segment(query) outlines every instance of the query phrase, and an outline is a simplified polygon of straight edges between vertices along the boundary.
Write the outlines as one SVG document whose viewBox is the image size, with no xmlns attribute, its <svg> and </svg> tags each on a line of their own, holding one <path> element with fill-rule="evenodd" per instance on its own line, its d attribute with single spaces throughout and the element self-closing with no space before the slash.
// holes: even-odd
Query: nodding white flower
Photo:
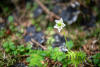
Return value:
<svg viewBox="0 0 100 67">
<path fill-rule="evenodd" d="M 61 28 L 62 30 L 65 25 L 63 22 L 63 21 L 62 17 L 60 20 L 55 20 L 56 24 L 54 27 L 55 28 L 57 28 L 60 33 L 61 30 Z"/>
</svg>

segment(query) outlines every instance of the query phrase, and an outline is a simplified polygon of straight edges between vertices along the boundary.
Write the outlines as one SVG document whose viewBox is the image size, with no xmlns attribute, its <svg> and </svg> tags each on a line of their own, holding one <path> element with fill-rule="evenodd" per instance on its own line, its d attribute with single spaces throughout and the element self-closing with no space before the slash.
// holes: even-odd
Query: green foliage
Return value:
<svg viewBox="0 0 100 67">
<path fill-rule="evenodd" d="M 68 41 L 66 41 L 66 45 L 69 51 L 70 50 L 71 50 L 74 45 L 72 40 Z"/>
<path fill-rule="evenodd" d="M 0 57 L 2 60 L 0 62 L 1 65 L 0 67 L 2 67 L 5 65 L 8 67 L 9 65 L 12 65 L 15 62 L 22 57 L 20 57 L 24 55 L 25 56 L 25 55 L 28 55 L 29 52 L 30 52 L 31 49 L 31 45 L 28 44 L 26 47 L 24 45 L 17 45 L 13 41 L 11 41 L 11 39 L 8 39 L 8 40 L 3 41 L 3 43 L 2 43 L 3 45 L 2 46 L 4 48 L 5 54 L 7 54 L 10 55 L 8 56 L 9 58 L 5 58 L 4 60 L 3 57 L 0 55 Z M 6 60 L 6 62 L 5 61 Z M 6 55 L 5 56 L 6 56 Z M 10 56 L 10 57 L 9 56 Z M 12 58 L 13 57 L 13 58 Z M 17 58 L 17 59 L 16 59 Z"/>
<path fill-rule="evenodd" d="M 63 67 L 65 67 L 69 64 L 67 63 L 71 64 L 70 63 L 74 65 L 75 65 L 75 67 L 79 66 L 77 65 L 85 61 L 86 55 L 85 53 L 80 51 L 80 52 L 67 51 L 69 52 L 67 54 L 60 51 L 59 48 L 53 48 L 49 46 L 47 50 L 43 51 L 44 50 L 33 50 L 31 49 L 31 45 L 27 45 L 26 47 L 23 45 L 17 45 L 17 46 L 14 44 L 15 43 L 10 40 L 7 40 L 3 42 L 3 47 L 5 50 L 5 52 L 10 54 L 11 55 L 17 56 L 20 55 L 29 55 L 28 59 L 27 57 L 27 62 L 29 62 L 29 66 L 31 67 L 32 66 L 36 66 L 40 67 L 44 65 L 44 66 L 48 63 L 43 63 L 43 62 L 45 59 L 45 57 L 48 57 L 56 62 L 57 61 L 61 62 L 63 65 Z M 68 56 L 68 60 L 67 58 Z"/>
<path fill-rule="evenodd" d="M 15 44 L 11 41 L 10 40 L 8 41 L 3 42 L 3 47 L 7 53 L 13 54 L 16 55 L 16 48 Z"/>
<path fill-rule="evenodd" d="M 41 67 L 43 65 L 42 62 L 43 61 L 45 60 L 45 57 L 48 57 L 54 60 L 54 61 L 58 61 L 62 62 L 63 59 L 66 58 L 66 54 L 60 51 L 59 50 L 58 48 L 54 48 L 54 49 L 51 47 L 49 47 L 48 50 L 44 51 L 40 50 L 33 50 L 31 54 L 30 52 L 30 57 L 27 58 L 28 63 L 29 61 L 29 66 L 37 66 Z"/>
<path fill-rule="evenodd" d="M 16 62 L 15 58 L 13 58 L 9 55 L 8 55 L 5 53 L 1 51 L 0 52 L 0 67 L 4 67 L 4 66 L 8 67 L 14 63 L 15 62 Z"/>
<path fill-rule="evenodd" d="M 52 27 L 50 27 L 52 26 L 48 27 L 45 33 L 48 35 L 48 34 L 51 35 L 52 35 L 56 32 L 54 32 Z"/>
<path fill-rule="evenodd" d="M 13 44 L 15 43 L 10 40 L 7 40 L 3 42 L 3 47 L 5 51 L 6 52 L 10 54 L 11 55 L 16 55 L 14 56 L 20 55 L 24 55 L 28 53 L 30 51 L 31 47 L 32 46 L 28 45 L 26 47 L 23 45 L 15 46 L 17 45 Z"/>
<path fill-rule="evenodd" d="M 82 51 L 78 52 L 74 51 L 73 53 L 73 51 L 69 51 L 67 55 L 69 62 L 69 64 L 72 64 L 76 67 L 78 67 L 78 63 L 79 64 L 85 61 L 86 57 L 86 54 L 83 52 Z"/>
<path fill-rule="evenodd" d="M 53 37 L 49 37 L 46 43 L 48 44 L 46 45 L 51 45 L 55 40 Z"/>
<path fill-rule="evenodd" d="M 35 54 L 32 54 L 28 59 L 27 57 L 27 61 L 29 61 L 29 66 L 36 66 L 41 67 L 42 65 L 43 57 L 40 55 L 33 53 Z"/>
<path fill-rule="evenodd" d="M 99 67 L 100 67 L 100 53 L 97 53 L 97 54 L 93 56 L 93 63 Z"/>
<path fill-rule="evenodd" d="M 50 58 L 56 61 L 61 61 L 66 58 L 66 54 L 60 51 L 59 52 L 59 48 L 56 48 L 52 49 L 54 48 L 49 48 Z"/>
<path fill-rule="evenodd" d="M 5 27 L 0 29 L 0 38 L 6 37 L 6 38 L 9 37 L 9 36 L 12 33 L 20 34 L 18 32 L 17 33 L 16 32 L 18 29 L 15 27 L 14 23 L 9 23 L 9 24 L 7 24 L 6 26 L 4 26 Z M 9 33 L 6 32 L 8 31 Z M 9 34 L 10 33 L 10 34 Z"/>
<path fill-rule="evenodd" d="M 31 67 L 32 66 L 36 66 L 41 67 L 43 65 L 42 62 L 44 59 L 44 55 L 45 57 L 44 52 L 45 51 L 37 50 L 31 50 L 30 53 L 30 57 L 27 58 L 27 62 L 29 62 L 29 66 Z"/>
<path fill-rule="evenodd" d="M 50 37 L 48 37 L 48 39 L 46 43 L 47 45 L 51 45 L 55 40 L 53 36 L 52 36 L 54 33 L 53 29 L 51 28 L 53 27 L 48 27 L 46 32 L 44 32 L 48 35 L 49 33 Z"/>
<path fill-rule="evenodd" d="M 9 16 L 8 19 L 9 22 L 13 22 L 14 20 L 13 16 Z"/>
<path fill-rule="evenodd" d="M 46 51 L 48 57 L 49 57 L 55 61 L 55 62 L 58 61 L 62 63 L 63 65 L 63 67 L 66 67 L 67 65 L 67 58 L 65 57 L 67 57 L 66 53 L 61 52 L 59 49 L 60 48 L 56 48 L 48 47 L 48 51 Z"/>
<path fill-rule="evenodd" d="M 15 27 L 14 23 L 10 23 L 9 29 L 13 32 L 16 32 L 17 28 Z"/>
<path fill-rule="evenodd" d="M 0 32 L 0 38 L 4 36 L 5 36 L 5 32 L 6 30 L 5 29 L 1 29 Z"/>
<path fill-rule="evenodd" d="M 100 36 L 99 33 L 100 35 L 100 28 L 98 28 L 94 30 L 91 35 L 96 37 Z"/>
<path fill-rule="evenodd" d="M 67 54 L 60 51 L 59 52 L 59 48 L 56 48 L 48 47 L 48 50 L 42 51 L 44 50 L 32 50 L 30 53 L 30 57 L 27 58 L 27 62 L 29 62 L 29 66 L 38 66 L 40 67 L 45 64 L 42 64 L 42 61 L 44 61 L 46 56 L 47 57 L 48 57 L 56 62 L 57 61 L 61 62 L 63 65 L 63 67 L 65 67 L 69 64 L 71 64 L 75 65 L 75 67 L 79 66 L 77 65 L 85 61 L 86 57 L 86 54 L 85 53 L 81 51 L 80 52 L 74 51 L 76 52 L 71 51 L 70 50 Z M 44 63 L 46 64 L 48 63 Z M 68 57 L 68 58 L 67 59 L 67 57 Z M 40 59 L 39 60 L 39 58 L 40 58 Z"/>
</svg>

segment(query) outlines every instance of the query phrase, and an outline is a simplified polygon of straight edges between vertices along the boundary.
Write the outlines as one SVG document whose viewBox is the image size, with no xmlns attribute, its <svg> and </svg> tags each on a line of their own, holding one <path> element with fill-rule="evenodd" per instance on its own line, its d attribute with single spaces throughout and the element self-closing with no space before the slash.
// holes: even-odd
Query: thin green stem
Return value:
<svg viewBox="0 0 100 67">
<path fill-rule="evenodd" d="M 66 34 L 63 29 L 63 33 L 65 40 L 65 44 L 67 44 L 67 41 Z M 68 48 L 68 50 L 69 50 L 69 49 Z"/>
</svg>

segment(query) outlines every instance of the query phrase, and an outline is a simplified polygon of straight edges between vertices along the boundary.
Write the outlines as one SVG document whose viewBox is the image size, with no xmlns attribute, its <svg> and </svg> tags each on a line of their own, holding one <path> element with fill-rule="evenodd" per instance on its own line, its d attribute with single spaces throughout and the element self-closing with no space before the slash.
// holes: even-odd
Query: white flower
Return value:
<svg viewBox="0 0 100 67">
<path fill-rule="evenodd" d="M 56 24 L 54 27 L 55 28 L 57 28 L 60 33 L 61 30 L 61 28 L 62 30 L 65 25 L 63 22 L 63 21 L 62 17 L 60 20 L 55 20 Z"/>
</svg>

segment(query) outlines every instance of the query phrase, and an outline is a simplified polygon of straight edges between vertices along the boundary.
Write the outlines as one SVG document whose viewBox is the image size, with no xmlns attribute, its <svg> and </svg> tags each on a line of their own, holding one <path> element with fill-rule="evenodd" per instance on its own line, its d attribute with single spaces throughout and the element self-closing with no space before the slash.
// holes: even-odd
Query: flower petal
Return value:
<svg viewBox="0 0 100 67">
<path fill-rule="evenodd" d="M 54 28 L 58 28 L 57 24 L 56 26 L 55 24 Z"/>
<path fill-rule="evenodd" d="M 60 22 L 58 21 L 60 20 L 55 20 L 56 23 Z"/>
<path fill-rule="evenodd" d="M 65 27 L 66 26 L 63 22 L 62 25 L 62 27 Z"/>
<path fill-rule="evenodd" d="M 60 22 L 64 23 L 63 22 L 63 19 L 61 18 L 60 17 Z"/>
</svg>

